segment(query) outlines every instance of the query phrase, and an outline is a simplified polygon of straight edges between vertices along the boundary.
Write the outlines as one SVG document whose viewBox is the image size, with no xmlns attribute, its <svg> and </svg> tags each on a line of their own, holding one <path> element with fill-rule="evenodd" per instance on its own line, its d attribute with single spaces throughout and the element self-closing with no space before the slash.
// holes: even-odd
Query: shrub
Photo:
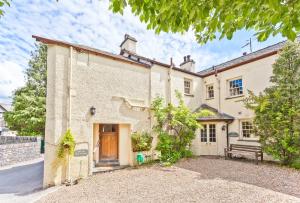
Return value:
<svg viewBox="0 0 300 203">
<path fill-rule="evenodd" d="M 294 159 L 291 165 L 291 167 L 295 168 L 296 169 L 300 169 L 300 158 L 295 158 L 297 159 Z"/>
<path fill-rule="evenodd" d="M 159 97 L 154 100 L 152 104 L 152 108 L 156 122 L 154 129 L 158 136 L 158 143 L 156 149 L 161 151 L 160 159 L 162 162 L 173 163 L 177 162 L 180 158 L 187 157 L 191 157 L 192 155 L 190 148 L 192 141 L 195 137 L 196 130 L 201 127 L 197 119 L 202 116 L 207 116 L 212 114 L 212 112 L 205 110 L 198 112 L 192 112 L 184 103 L 181 94 L 176 90 L 176 95 L 179 102 L 179 106 L 175 106 L 171 103 L 164 107 L 164 100 Z"/>
<path fill-rule="evenodd" d="M 152 143 L 153 137 L 149 134 L 151 133 L 145 132 L 134 132 L 131 137 L 132 142 L 132 146 L 133 152 L 145 151 L 149 151 L 152 147 Z"/>
</svg>

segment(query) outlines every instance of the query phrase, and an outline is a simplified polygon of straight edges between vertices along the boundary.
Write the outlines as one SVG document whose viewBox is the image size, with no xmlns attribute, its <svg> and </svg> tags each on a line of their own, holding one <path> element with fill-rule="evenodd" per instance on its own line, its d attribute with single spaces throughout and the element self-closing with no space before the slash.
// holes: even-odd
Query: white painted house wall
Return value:
<svg viewBox="0 0 300 203">
<path fill-rule="evenodd" d="M 47 112 L 46 119 L 44 182 L 44 186 L 60 184 L 66 177 L 66 166 L 56 165 L 57 144 L 67 129 L 71 129 L 77 143 L 76 149 L 86 149 L 90 152 L 87 156 L 71 158 L 71 172 L 70 176 L 74 179 L 92 174 L 93 163 L 99 161 L 97 145 L 99 128 L 97 124 L 119 124 L 119 159 L 120 165 L 132 165 L 134 157 L 132 152 L 130 134 L 135 131 L 151 131 L 154 121 L 149 110 L 150 103 L 158 96 L 165 98 L 166 102 L 177 104 L 175 90 L 181 92 L 185 102 L 191 110 L 196 110 L 202 104 L 206 104 L 222 112 L 237 118 L 229 126 L 229 132 L 236 132 L 240 134 L 240 119 L 253 119 L 253 113 L 245 108 L 241 100 L 247 96 L 248 89 L 257 94 L 270 85 L 269 78 L 272 73 L 272 65 L 278 55 L 274 55 L 237 67 L 205 77 L 174 69 L 155 63 L 149 67 L 100 55 L 87 51 L 79 51 L 71 46 L 56 44 L 48 44 Z M 199 130 L 193 143 L 192 149 L 196 155 L 223 155 L 227 143 L 225 126 L 225 122 L 210 121 L 216 125 L 217 143 L 201 143 Z M 243 77 L 244 96 L 235 98 L 228 98 L 227 89 L 228 80 L 237 77 Z M 215 93 L 214 99 L 206 99 L 206 85 L 213 84 Z M 192 80 L 192 90 L 190 95 L 184 95 L 184 79 Z M 246 141 L 240 136 L 230 138 L 230 143 L 255 144 L 259 143 Z M 92 106 L 96 108 L 96 114 L 92 116 L 89 111 Z M 153 146 L 157 143 L 158 138 L 154 137 Z M 144 108 L 136 109 L 131 106 L 139 106 Z"/>
</svg>

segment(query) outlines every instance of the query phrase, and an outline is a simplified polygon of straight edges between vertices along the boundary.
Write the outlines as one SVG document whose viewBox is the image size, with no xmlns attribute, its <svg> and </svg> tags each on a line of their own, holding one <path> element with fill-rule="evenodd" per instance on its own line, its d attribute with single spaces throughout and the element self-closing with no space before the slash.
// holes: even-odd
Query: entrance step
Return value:
<svg viewBox="0 0 300 203">
<path fill-rule="evenodd" d="M 100 173 L 110 172 L 112 171 L 119 170 L 129 167 L 127 166 L 109 166 L 105 167 L 97 167 L 93 168 L 93 174 Z"/>
<path fill-rule="evenodd" d="M 109 160 L 101 160 L 97 163 L 94 165 L 97 167 L 111 167 L 120 166 L 120 164 L 118 160 L 111 160 L 107 159 Z"/>
</svg>

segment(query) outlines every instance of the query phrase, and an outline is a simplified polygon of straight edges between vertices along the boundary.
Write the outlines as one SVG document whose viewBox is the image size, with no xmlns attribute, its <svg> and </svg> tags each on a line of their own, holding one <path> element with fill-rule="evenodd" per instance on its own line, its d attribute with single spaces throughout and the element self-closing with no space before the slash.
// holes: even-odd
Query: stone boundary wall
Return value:
<svg viewBox="0 0 300 203">
<path fill-rule="evenodd" d="M 41 157 L 40 151 L 41 145 L 41 139 L 40 137 L 18 136 L 0 136 L 0 167 L 9 165 L 21 162 L 30 160 Z"/>
</svg>

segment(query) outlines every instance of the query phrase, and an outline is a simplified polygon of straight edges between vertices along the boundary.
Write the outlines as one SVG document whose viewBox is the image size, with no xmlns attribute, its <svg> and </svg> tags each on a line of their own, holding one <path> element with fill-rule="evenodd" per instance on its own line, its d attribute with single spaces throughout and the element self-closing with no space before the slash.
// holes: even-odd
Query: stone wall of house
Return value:
<svg viewBox="0 0 300 203">
<path fill-rule="evenodd" d="M 41 156 L 40 151 L 41 143 L 41 139 L 37 137 L 15 136 L 0 136 L 0 167 L 9 165 L 38 158 Z"/>
</svg>

